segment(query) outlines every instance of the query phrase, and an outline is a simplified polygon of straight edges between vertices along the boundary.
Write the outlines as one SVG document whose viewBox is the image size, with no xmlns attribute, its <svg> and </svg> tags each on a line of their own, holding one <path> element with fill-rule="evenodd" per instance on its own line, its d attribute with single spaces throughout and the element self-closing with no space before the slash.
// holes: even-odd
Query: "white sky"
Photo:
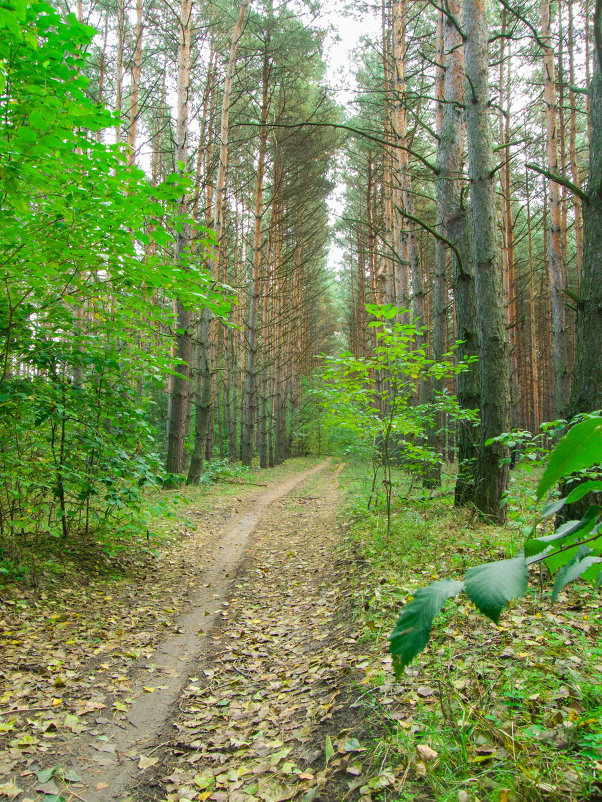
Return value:
<svg viewBox="0 0 602 802">
<path fill-rule="evenodd" d="M 357 87 L 354 76 L 356 64 L 354 51 L 358 46 L 363 35 L 378 41 L 380 34 L 381 21 L 378 13 L 352 16 L 344 11 L 346 3 L 342 0 L 326 0 L 322 4 L 321 19 L 328 23 L 331 29 L 325 41 L 324 56 L 327 66 L 326 79 L 333 92 L 335 100 L 352 112 L 352 103 Z M 343 197 L 344 185 L 337 186 L 329 198 L 328 202 L 331 224 L 342 213 L 344 201 Z M 336 273 L 342 272 L 345 259 L 345 252 L 333 239 L 330 244 L 329 255 L 329 268 Z"/>
</svg>

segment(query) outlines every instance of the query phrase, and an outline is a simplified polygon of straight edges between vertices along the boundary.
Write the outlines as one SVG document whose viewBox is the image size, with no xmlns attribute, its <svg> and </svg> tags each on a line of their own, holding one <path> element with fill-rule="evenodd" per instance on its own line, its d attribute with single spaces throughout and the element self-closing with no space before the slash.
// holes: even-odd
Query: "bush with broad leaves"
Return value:
<svg viewBox="0 0 602 802">
<path fill-rule="evenodd" d="M 602 536 L 599 531 L 602 524 L 602 506 L 592 503 L 581 519 L 566 521 L 550 535 L 539 535 L 539 525 L 547 517 L 555 514 L 565 505 L 578 501 L 588 494 L 602 492 L 602 479 L 586 478 L 565 497 L 547 505 L 533 527 L 521 551 L 516 557 L 470 568 L 462 581 L 443 579 L 419 590 L 414 597 L 403 609 L 389 640 L 397 676 L 427 646 L 435 616 L 442 610 L 447 600 L 464 591 L 480 612 L 497 622 L 505 603 L 526 593 L 528 582 L 528 571 L 531 566 L 544 563 L 554 577 L 552 601 L 567 584 L 579 578 L 593 581 L 597 589 L 602 583 Z M 602 418 L 597 414 L 585 418 L 571 428 L 554 449 L 537 488 L 538 501 L 564 477 L 587 470 L 589 474 L 602 464 Z"/>
</svg>

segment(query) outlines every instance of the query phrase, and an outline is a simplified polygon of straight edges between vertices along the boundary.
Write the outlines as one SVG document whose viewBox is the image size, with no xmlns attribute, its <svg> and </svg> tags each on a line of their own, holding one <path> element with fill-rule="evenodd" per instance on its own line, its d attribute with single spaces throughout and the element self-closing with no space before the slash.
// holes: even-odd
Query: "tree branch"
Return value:
<svg viewBox="0 0 602 802">
<path fill-rule="evenodd" d="M 459 274 L 464 277 L 467 275 L 463 268 L 462 258 L 456 246 L 447 238 L 420 219 L 406 212 L 395 204 L 396 210 L 404 217 L 420 226 L 434 237 L 448 246 L 454 254 L 457 259 Z"/>
<path fill-rule="evenodd" d="M 505 0 L 500 0 L 501 5 L 514 16 L 528 27 L 538 45 L 544 50 L 549 49 L 550 45 L 545 43 L 540 37 L 532 23 L 523 16 L 515 9 L 510 6 Z"/>
<path fill-rule="evenodd" d="M 532 163 L 527 163 L 526 167 L 565 187 L 578 197 L 585 203 L 589 203 L 589 198 L 587 194 L 569 180 L 557 174 L 542 168 Z"/>
<path fill-rule="evenodd" d="M 463 31 L 458 21 L 449 9 L 449 5 L 448 0 L 443 0 L 443 5 L 438 5 L 434 0 L 430 0 L 431 5 L 438 10 L 447 17 L 457 30 L 463 41 L 466 41 L 466 36 Z"/>
<path fill-rule="evenodd" d="M 277 128 L 285 128 L 290 129 L 306 127 L 327 127 L 346 131 L 363 137 L 371 141 L 386 147 L 403 150 L 418 160 L 426 167 L 436 175 L 438 174 L 437 168 L 424 157 L 415 151 L 403 145 L 380 138 L 362 129 L 355 128 L 346 124 L 305 121 L 298 123 L 266 123 L 266 127 Z M 261 123 L 246 121 L 242 125 L 260 127 Z"/>
</svg>

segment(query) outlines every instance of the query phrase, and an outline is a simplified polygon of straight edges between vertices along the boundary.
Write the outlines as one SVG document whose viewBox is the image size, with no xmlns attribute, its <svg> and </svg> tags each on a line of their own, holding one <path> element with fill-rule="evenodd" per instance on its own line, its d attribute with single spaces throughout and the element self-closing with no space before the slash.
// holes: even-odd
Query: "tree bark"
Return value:
<svg viewBox="0 0 602 802">
<path fill-rule="evenodd" d="M 463 160 L 465 137 L 465 58 L 462 36 L 447 14 L 444 19 L 444 46 L 445 56 L 444 105 L 437 160 L 437 211 L 446 236 L 456 247 L 453 256 L 453 283 L 457 336 L 461 343 L 458 352 L 458 360 L 479 355 L 476 298 L 470 227 L 466 206 L 462 199 Z M 458 462 L 459 468 L 455 491 L 455 503 L 462 506 L 474 500 L 477 453 L 477 430 L 472 423 L 461 421 L 458 428 Z M 480 409 L 480 381 L 477 367 L 458 375 L 458 400 L 463 409 Z M 460 18 L 461 0 L 449 0 L 449 10 L 456 20 Z"/>
<path fill-rule="evenodd" d="M 577 348 L 575 369 L 569 411 L 570 415 L 602 409 L 602 360 L 600 354 L 600 345 L 602 341 L 602 277 L 601 273 L 602 259 L 602 0 L 597 0 L 594 19 L 595 29 L 594 68 L 589 90 L 591 114 L 590 164 L 587 190 L 588 200 L 583 205 L 584 241 L 583 267 L 577 311 Z"/>
<path fill-rule="evenodd" d="M 508 480 L 508 466 L 499 459 L 505 456 L 506 449 L 498 444 L 485 445 L 487 440 L 508 430 L 509 420 L 508 347 L 504 322 L 503 288 L 497 231 L 494 162 L 489 113 L 490 96 L 488 66 L 487 0 L 464 0 L 463 13 L 463 26 L 465 35 L 466 79 L 466 114 L 471 206 L 472 249 L 475 278 L 480 354 L 481 421 L 474 501 L 477 508 L 493 521 L 504 522 L 506 508 L 500 505 Z"/>
<path fill-rule="evenodd" d="M 267 123 L 269 108 L 269 81 L 271 66 L 266 42 L 264 54 L 262 77 L 262 101 L 255 196 L 253 251 L 253 266 L 247 320 L 247 345 L 243 415 L 243 434 L 241 446 L 241 460 L 244 465 L 251 466 L 253 457 L 254 435 L 257 402 L 257 359 L 258 339 L 257 322 L 259 301 L 261 292 L 260 283 L 260 270 L 263 248 L 263 205 L 264 177 L 268 134 Z"/>
<path fill-rule="evenodd" d="M 137 125 L 139 113 L 139 94 L 142 57 L 143 31 L 143 7 L 142 0 L 137 0 L 136 6 L 135 47 L 131 80 L 129 119 L 129 126 L 127 139 L 130 150 L 128 156 L 128 160 L 131 165 L 135 162 L 135 155 L 137 132 Z"/>
<path fill-rule="evenodd" d="M 180 474 L 184 471 L 184 443 L 190 391 L 190 369 L 192 357 L 192 313 L 178 299 L 176 320 L 179 333 L 176 336 L 176 369 L 177 375 L 173 377 L 169 423 L 166 468 L 169 473 Z M 180 35 L 178 51 L 177 103 L 175 162 L 177 171 L 186 170 L 188 129 L 190 68 L 191 12 L 192 0 L 182 0 L 179 19 Z M 175 251 L 176 260 L 182 260 L 189 245 L 190 233 L 187 226 L 183 226 L 177 236 Z M 186 213 L 189 198 L 183 197 L 181 201 L 181 212 Z"/>
<path fill-rule="evenodd" d="M 560 184 L 550 180 L 548 189 L 549 201 L 548 263 L 552 319 L 552 341 L 554 360 L 555 402 L 557 417 L 565 417 L 569 400 L 570 384 L 567 325 L 565 300 L 566 280 L 566 265 L 563 258 L 562 239 L 562 220 Z M 558 121 L 556 91 L 556 82 L 554 52 L 551 42 L 550 16 L 551 12 L 550 0 L 541 0 L 541 37 L 547 46 L 543 54 L 545 115 L 546 123 L 546 146 L 547 168 L 550 172 L 559 174 L 558 143 Z"/>
</svg>

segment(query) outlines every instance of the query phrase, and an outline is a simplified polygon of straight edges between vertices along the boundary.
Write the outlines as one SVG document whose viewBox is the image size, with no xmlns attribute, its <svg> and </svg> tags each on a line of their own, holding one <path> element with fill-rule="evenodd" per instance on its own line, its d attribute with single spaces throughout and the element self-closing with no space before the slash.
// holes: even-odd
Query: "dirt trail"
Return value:
<svg viewBox="0 0 602 802">
<path fill-rule="evenodd" d="M 195 670 L 207 647 L 207 633 L 213 625 L 230 588 L 232 577 L 243 558 L 251 534 L 269 505 L 291 492 L 295 487 L 327 466 L 327 460 L 311 469 L 296 475 L 262 493 L 249 511 L 228 522 L 214 547 L 213 562 L 202 571 L 202 584 L 191 597 L 189 611 L 178 619 L 178 635 L 170 637 L 157 647 L 147 663 L 152 676 L 142 667 L 130 695 L 135 700 L 128 713 L 126 722 L 112 722 L 105 724 L 101 733 L 84 745 L 80 739 L 77 758 L 70 761 L 70 769 L 84 778 L 85 788 L 77 790 L 78 796 L 88 802 L 106 802 L 128 798 L 127 789 L 139 771 L 140 758 L 155 745 L 156 737 L 169 723 L 169 717 L 178 698 L 184 682 Z M 144 687 L 154 687 L 152 693 L 145 692 Z"/>
<path fill-rule="evenodd" d="M 338 471 L 324 471 L 269 509 L 252 535 L 253 546 L 210 637 L 210 649 L 186 687 L 178 706 L 180 711 L 159 739 L 168 747 L 158 752 L 160 760 L 146 772 L 140 772 L 133 800 L 209 800 L 213 802 L 266 802 L 357 799 L 359 787 L 365 783 L 366 749 L 359 741 L 366 733 L 363 709 L 348 697 L 350 681 L 357 679 L 358 647 L 349 617 L 350 566 L 340 548 Z"/>
<path fill-rule="evenodd" d="M 357 673 L 357 643 L 349 622 L 349 566 L 340 549 L 338 473 L 327 461 L 287 478 L 263 492 L 246 494 L 242 513 L 223 520 L 229 502 L 218 496 L 210 511 L 189 506 L 180 544 L 167 557 L 169 588 L 181 578 L 181 588 L 175 588 L 173 606 L 186 611 L 174 620 L 165 617 L 169 595 L 132 592 L 131 621 L 117 593 L 105 596 L 104 627 L 115 627 L 79 667 L 66 650 L 77 632 L 69 622 L 43 627 L 38 616 L 30 621 L 36 636 L 14 674 L 16 690 L 5 695 L 18 718 L 5 739 L 13 739 L 6 752 L 0 751 L 0 791 L 19 802 L 60 802 L 134 802 L 204 800 L 215 802 L 278 802 L 282 800 L 334 800 L 362 785 L 362 748 L 354 736 L 361 737 L 362 711 L 346 700 L 344 688 Z M 63 626 L 58 674 L 45 668 L 41 647 L 45 636 Z M 128 663 L 132 643 L 142 643 L 153 634 L 154 646 L 142 647 L 143 658 Z M 50 699 L 52 688 L 61 687 L 63 676 L 72 687 L 59 692 L 66 699 Z M 68 620 L 89 618 L 74 606 Z M 163 626 L 175 634 L 157 640 L 156 634 Z M 26 716 L 33 736 L 21 735 L 25 721 Z M 100 614 L 96 605 L 88 616 L 96 622 Z M 36 692 L 24 707 L 26 689 Z M 149 615 L 155 616 L 155 627 L 149 632 Z M 55 701 L 63 711 L 53 715 Z"/>
</svg>

